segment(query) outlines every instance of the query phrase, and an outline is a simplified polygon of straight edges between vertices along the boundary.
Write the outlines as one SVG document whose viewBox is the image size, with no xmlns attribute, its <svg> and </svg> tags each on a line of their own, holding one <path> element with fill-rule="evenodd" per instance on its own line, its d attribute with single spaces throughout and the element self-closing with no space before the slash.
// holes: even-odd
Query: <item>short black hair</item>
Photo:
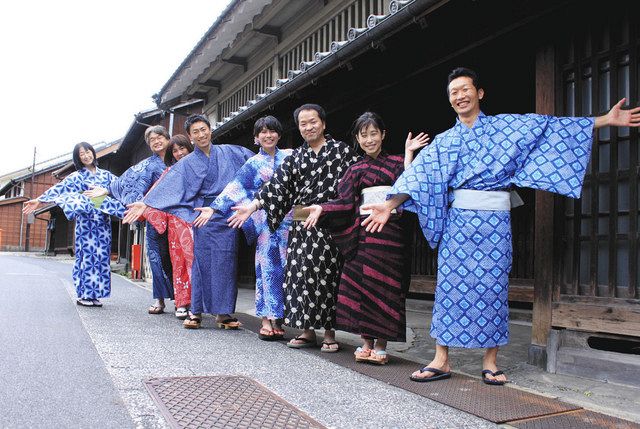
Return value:
<svg viewBox="0 0 640 429">
<path fill-rule="evenodd" d="M 449 84 L 455 79 L 462 77 L 467 77 L 471 78 L 473 84 L 476 90 L 480 90 L 482 87 L 480 83 L 479 75 L 473 70 L 465 67 L 457 67 L 450 72 L 448 76 L 447 89 L 447 95 L 449 91 Z"/>
<path fill-rule="evenodd" d="M 200 122 L 204 122 L 211 130 L 211 126 L 210 122 L 206 116 L 201 114 L 192 114 L 185 120 L 184 127 L 185 131 L 189 134 L 190 134 L 190 127 L 195 123 Z"/>
<path fill-rule="evenodd" d="M 173 149 L 174 145 L 186 148 L 190 153 L 194 151 L 194 147 L 189 138 L 182 134 L 176 134 L 170 138 L 170 145 L 165 154 L 164 162 L 168 166 L 170 166 L 177 162 L 173 156 Z"/>
<path fill-rule="evenodd" d="M 319 117 L 321 121 L 326 123 L 326 113 L 324 109 L 318 104 L 308 103 L 309 104 L 304 104 L 296 109 L 293 114 L 296 125 L 298 127 L 299 123 L 298 117 L 301 111 L 308 110 L 313 110 L 317 112 Z"/>
<path fill-rule="evenodd" d="M 260 132 L 263 128 L 276 132 L 280 137 L 282 136 L 283 128 L 279 120 L 273 116 L 269 115 L 270 116 L 265 116 L 260 118 L 254 123 L 254 127 L 253 132 L 254 137 L 257 137 Z"/>
<path fill-rule="evenodd" d="M 95 150 L 92 145 L 86 142 L 81 142 L 76 144 L 73 150 L 73 155 L 72 157 L 74 165 L 77 171 L 81 170 L 86 167 L 82 162 L 80 158 L 79 151 L 81 148 L 92 152 L 94 158 L 92 164 L 93 166 L 97 167 L 98 163 L 96 154 Z"/>
</svg>

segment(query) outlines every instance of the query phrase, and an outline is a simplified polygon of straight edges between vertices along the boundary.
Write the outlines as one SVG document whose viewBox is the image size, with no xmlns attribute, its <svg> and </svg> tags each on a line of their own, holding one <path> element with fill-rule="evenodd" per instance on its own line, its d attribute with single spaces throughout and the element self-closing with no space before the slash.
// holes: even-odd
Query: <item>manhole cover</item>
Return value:
<svg viewBox="0 0 640 429">
<path fill-rule="evenodd" d="M 292 428 L 325 428 L 323 426 L 298 409 L 253 380 L 239 376 L 210 376 L 206 377 L 188 377 L 154 378 L 143 382 L 169 424 L 176 428 L 222 428 L 226 429 L 239 428 Z"/>
</svg>

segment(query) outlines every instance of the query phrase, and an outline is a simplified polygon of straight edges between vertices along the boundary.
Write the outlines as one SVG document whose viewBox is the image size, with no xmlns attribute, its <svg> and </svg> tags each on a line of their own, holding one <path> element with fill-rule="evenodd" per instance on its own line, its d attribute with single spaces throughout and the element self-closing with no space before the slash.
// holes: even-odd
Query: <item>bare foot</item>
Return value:
<svg viewBox="0 0 640 429">
<path fill-rule="evenodd" d="M 504 374 L 499 374 L 495 376 L 487 372 L 484 376 L 487 380 L 500 382 L 505 383 L 508 381 L 506 375 Z M 496 366 L 495 362 L 489 362 L 485 360 L 483 360 L 483 370 L 489 370 L 493 373 L 497 372 L 498 370 L 497 366 Z"/>
<path fill-rule="evenodd" d="M 451 370 L 448 360 L 444 361 L 434 359 L 428 364 L 424 366 L 427 367 L 438 369 L 446 373 L 450 372 Z M 436 373 L 429 371 L 422 372 L 419 370 L 412 373 L 411 377 L 417 379 L 425 379 L 433 377 L 437 375 Z"/>
</svg>

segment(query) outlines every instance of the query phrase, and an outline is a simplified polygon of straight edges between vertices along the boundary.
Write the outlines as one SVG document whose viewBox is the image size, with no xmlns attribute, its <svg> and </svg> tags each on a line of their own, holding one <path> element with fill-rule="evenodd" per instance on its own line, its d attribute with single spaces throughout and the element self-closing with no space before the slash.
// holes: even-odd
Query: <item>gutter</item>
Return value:
<svg viewBox="0 0 640 429">
<path fill-rule="evenodd" d="M 258 94 L 255 100 L 248 101 L 246 106 L 239 107 L 238 112 L 233 112 L 230 116 L 215 124 L 212 131 L 212 139 L 217 138 L 227 133 L 242 123 L 266 109 L 270 106 L 290 96 L 354 57 L 362 51 L 369 49 L 372 44 L 376 44 L 398 31 L 407 24 L 421 15 L 430 8 L 448 1 L 436 0 L 423 0 L 403 1 L 391 1 L 389 8 L 391 13 L 384 15 L 370 15 L 367 20 L 368 27 L 360 28 L 350 28 L 348 34 L 348 40 L 332 42 L 330 52 L 317 52 L 314 57 L 315 61 L 303 62 L 300 70 L 288 70 L 288 79 L 277 79 L 276 86 L 266 88 L 265 94 Z"/>
</svg>

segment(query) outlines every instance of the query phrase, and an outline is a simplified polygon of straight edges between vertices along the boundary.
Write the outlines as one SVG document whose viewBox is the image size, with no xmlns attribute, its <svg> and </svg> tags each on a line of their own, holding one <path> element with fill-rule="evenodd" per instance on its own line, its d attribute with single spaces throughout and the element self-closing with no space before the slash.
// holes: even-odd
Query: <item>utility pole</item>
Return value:
<svg viewBox="0 0 640 429">
<path fill-rule="evenodd" d="M 34 214 L 29 214 L 27 220 L 26 231 L 25 250 L 27 253 L 30 249 L 30 227 L 33 222 L 34 224 Z M 34 145 L 34 150 L 32 166 L 31 180 L 29 194 L 29 199 L 33 199 L 34 195 L 34 189 L 33 191 L 34 186 L 35 170 L 36 152 L 36 148 Z"/>
</svg>

